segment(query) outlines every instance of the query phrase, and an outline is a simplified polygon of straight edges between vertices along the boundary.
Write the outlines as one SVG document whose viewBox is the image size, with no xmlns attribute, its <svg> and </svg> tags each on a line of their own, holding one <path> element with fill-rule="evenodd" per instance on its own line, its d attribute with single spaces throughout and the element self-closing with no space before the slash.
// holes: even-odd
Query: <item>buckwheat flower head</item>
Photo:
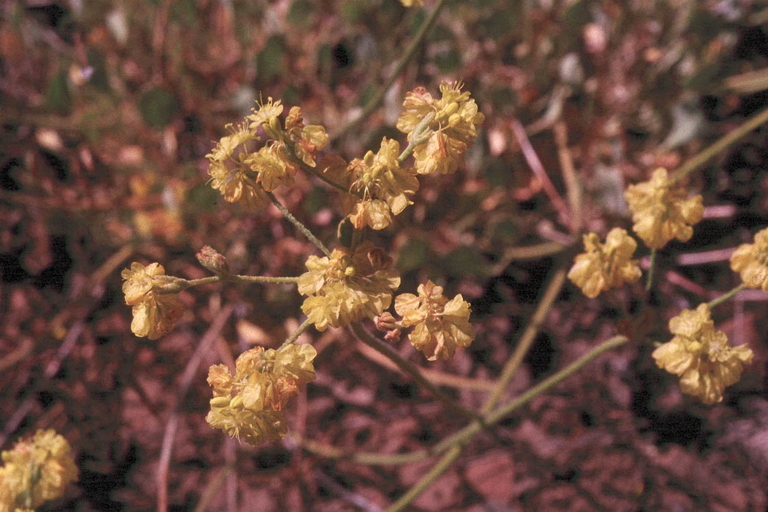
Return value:
<svg viewBox="0 0 768 512">
<path fill-rule="evenodd" d="M 408 135 L 409 142 L 415 135 L 421 137 L 422 133 L 416 134 L 413 130 L 429 115 L 434 113 L 434 117 L 427 128 L 428 139 L 416 147 L 413 154 L 416 162 L 416 169 L 419 174 L 446 174 L 455 172 L 458 168 L 462 156 L 477 135 L 477 129 L 484 119 L 484 115 L 480 113 L 474 100 L 470 98 L 470 93 L 461 91 L 462 85 L 456 82 L 450 83 L 444 82 L 439 86 L 442 96 L 439 100 L 434 98 L 421 86 L 406 94 L 403 105 L 404 109 L 397 122 L 397 128 Z"/>
<path fill-rule="evenodd" d="M 300 107 L 294 106 L 290 110 L 285 123 L 285 129 L 290 141 L 294 155 L 310 167 L 316 167 L 317 152 L 322 150 L 328 142 L 329 137 L 323 127 L 319 125 L 304 125 Z"/>
<path fill-rule="evenodd" d="M 214 428 L 222 430 L 229 435 L 242 440 L 254 446 L 266 442 L 282 439 L 287 431 L 285 420 L 282 410 L 290 398 L 298 394 L 300 385 L 310 382 L 316 377 L 313 362 L 317 353 L 311 345 L 291 345 L 283 346 L 277 350 L 257 347 L 241 354 L 236 361 L 236 370 L 233 376 L 225 365 L 215 365 L 209 368 L 208 384 L 212 386 L 214 398 L 210 401 L 211 409 L 205 420 Z"/>
<path fill-rule="evenodd" d="M 245 118 L 250 121 L 249 128 L 251 132 L 255 134 L 259 128 L 263 126 L 266 134 L 275 139 L 281 138 L 279 134 L 281 131 L 279 123 L 279 117 L 283 111 L 283 106 L 280 100 L 274 101 L 270 96 L 267 102 L 257 102 L 257 108 L 252 109 L 253 113 Z"/>
<path fill-rule="evenodd" d="M 400 213 L 413 202 L 409 199 L 418 189 L 419 183 L 413 168 L 401 168 L 398 161 L 400 150 L 399 143 L 395 140 L 390 140 L 385 137 L 382 141 L 379 151 L 375 154 L 371 151 L 367 152 L 363 159 L 355 159 L 349 164 L 348 171 L 354 177 L 349 192 L 357 197 L 351 207 L 350 220 L 357 229 L 361 229 L 367 225 L 376 230 L 385 229 L 391 222 L 392 216 Z"/>
<path fill-rule="evenodd" d="M 281 149 L 281 144 L 277 143 L 271 143 L 262 147 L 258 152 L 252 153 L 243 158 L 243 162 L 252 172 L 256 173 L 255 182 L 260 189 L 267 192 L 272 192 L 280 186 L 292 184 L 297 171 L 296 167 L 292 165 Z"/>
<path fill-rule="evenodd" d="M 184 309 L 176 293 L 162 293 L 161 286 L 171 284 L 170 277 L 165 275 L 165 268 L 158 263 L 153 263 L 146 267 L 138 262 L 133 262 L 130 268 L 122 271 L 121 276 L 125 280 L 122 289 L 125 296 L 126 304 L 132 306 L 133 319 L 131 325 L 131 330 L 136 336 L 145 337 L 154 340 L 168 333 L 182 314 Z"/>
<path fill-rule="evenodd" d="M 372 318 L 380 314 L 391 305 L 393 291 L 400 285 L 400 278 L 392 267 L 392 261 L 381 249 L 376 248 L 371 242 L 367 241 L 358 245 L 353 253 L 345 247 L 334 249 L 330 258 L 311 255 L 305 263 L 308 271 L 300 276 L 298 282 L 298 291 L 307 297 L 302 305 L 302 310 L 319 331 L 324 331 L 328 326 L 341 327 L 364 318 Z"/>
<path fill-rule="evenodd" d="M 269 202 L 269 199 L 261 185 L 256 180 L 258 170 L 252 169 L 251 164 L 253 160 L 248 158 L 252 155 L 246 144 L 257 139 L 254 131 L 249 130 L 245 123 L 238 126 L 226 125 L 231 134 L 221 138 L 214 150 L 206 156 L 210 162 L 208 171 L 211 178 L 211 186 L 222 194 L 225 200 L 232 203 L 241 202 L 251 209 L 257 209 Z"/>
<path fill-rule="evenodd" d="M 607 236 L 605 244 L 601 243 L 597 234 L 591 233 L 584 235 L 583 240 L 586 252 L 576 256 L 573 266 L 568 274 L 568 278 L 575 284 L 580 287 L 585 295 L 590 298 L 595 298 L 602 292 L 621 285 L 626 282 L 635 282 L 640 278 L 641 272 L 637 260 L 631 259 L 637 247 L 637 243 L 622 228 L 613 228 Z"/>
<path fill-rule="evenodd" d="M 698 223 L 702 218 L 704 209 L 701 194 L 687 199 L 687 192 L 683 186 L 669 181 L 667 170 L 662 167 L 654 171 L 651 180 L 634 185 L 630 185 L 625 192 L 625 197 L 631 210 L 634 223 L 633 228 L 635 232 L 646 244 L 650 248 L 660 249 L 673 238 L 685 242 L 690 239 L 693 233 L 692 225 Z"/>
<path fill-rule="evenodd" d="M 755 234 L 753 244 L 744 244 L 737 248 L 731 257 L 730 264 L 732 270 L 740 273 L 741 279 L 745 286 L 749 288 L 761 288 L 765 291 L 768 291 L 768 227 Z"/>
<path fill-rule="evenodd" d="M 4 511 L 35 510 L 47 501 L 61 497 L 64 493 L 67 485 L 78 480 L 78 470 L 76 466 L 67 441 L 53 430 L 38 430 L 32 439 L 18 441 L 12 450 L 2 452 L 2 458 L 5 464 L 0 470 L 0 510 Z"/>
<path fill-rule="evenodd" d="M 715 331 L 708 304 L 702 304 L 695 310 L 685 310 L 669 321 L 670 331 L 675 335 L 672 340 L 658 347 L 652 354 L 659 367 L 673 374 L 680 376 L 680 384 L 682 392 L 699 398 L 706 405 L 722 401 L 724 388 L 735 383 L 740 379 L 744 364 L 752 363 L 753 353 L 745 344 L 735 347 L 730 345 L 725 334 L 720 331 Z"/>
<path fill-rule="evenodd" d="M 475 331 L 469 320 L 471 312 L 470 305 L 460 294 L 449 300 L 443 294 L 443 288 L 435 285 L 431 280 L 418 286 L 418 296 L 411 294 L 399 294 L 395 301 L 395 310 L 403 319 L 401 324 L 405 327 L 416 326 L 409 336 L 412 345 L 419 350 L 431 361 L 453 357 L 457 346 L 468 347 L 475 336 Z"/>
</svg>

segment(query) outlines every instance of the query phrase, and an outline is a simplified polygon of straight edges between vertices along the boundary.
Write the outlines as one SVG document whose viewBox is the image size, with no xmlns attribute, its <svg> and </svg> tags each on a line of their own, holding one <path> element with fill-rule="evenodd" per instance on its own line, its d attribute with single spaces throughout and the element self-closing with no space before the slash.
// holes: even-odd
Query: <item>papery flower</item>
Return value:
<svg viewBox="0 0 768 512">
<path fill-rule="evenodd" d="M 730 345 L 725 334 L 720 331 L 715 331 L 708 304 L 700 304 L 696 310 L 685 310 L 669 321 L 670 331 L 675 335 L 672 340 L 658 347 L 652 355 L 659 367 L 673 374 L 680 376 L 680 384 L 682 392 L 699 398 L 706 405 L 722 401 L 724 388 L 739 381 L 744 364 L 751 364 L 753 357 L 752 351 L 745 345 L 734 347 Z"/>
<path fill-rule="evenodd" d="M 283 106 L 280 100 L 275 101 L 269 96 L 267 103 L 257 102 L 258 108 L 252 109 L 253 113 L 245 118 L 250 121 L 249 128 L 251 132 L 255 134 L 260 127 L 264 127 L 265 133 L 275 139 L 279 139 L 281 130 L 278 117 L 283 113 Z"/>
<path fill-rule="evenodd" d="M 341 327 L 364 318 L 372 318 L 380 314 L 391 305 L 393 291 L 400 285 L 400 278 L 392 267 L 392 261 L 381 249 L 376 248 L 371 242 L 367 241 L 358 245 L 353 254 L 345 247 L 334 249 L 330 258 L 311 255 L 305 263 L 308 271 L 300 276 L 298 282 L 298 291 L 307 297 L 302 305 L 302 310 L 319 331 L 324 331 L 328 326 Z"/>
<path fill-rule="evenodd" d="M 208 384 L 212 386 L 214 398 L 210 401 L 211 409 L 205 420 L 214 428 L 222 430 L 227 434 L 255 446 L 262 443 L 282 439 L 287 430 L 283 409 L 289 399 L 298 394 L 300 385 L 310 382 L 316 377 L 313 362 L 317 352 L 311 345 L 299 345 L 291 344 L 275 350 L 257 347 L 241 354 L 236 361 L 236 370 L 233 376 L 225 365 L 214 365 L 209 368 Z"/>
<path fill-rule="evenodd" d="M 329 137 L 326 132 L 324 127 L 317 125 L 304 125 L 300 107 L 294 106 L 290 110 L 285 122 L 285 130 L 289 137 L 294 154 L 298 158 L 310 167 L 316 167 L 316 162 L 317 152 L 322 150 L 328 142 Z"/>
<path fill-rule="evenodd" d="M 638 260 L 631 259 L 637 247 L 635 240 L 629 236 L 625 230 L 620 228 L 613 228 L 607 236 L 605 244 L 601 243 L 597 234 L 589 233 L 583 236 L 584 247 L 586 252 L 576 256 L 573 266 L 568 274 L 568 278 L 575 284 L 580 287 L 585 295 L 590 298 L 596 298 L 601 292 L 620 286 L 626 282 L 635 282 L 641 277 L 641 271 L 638 265 Z"/>
<path fill-rule="evenodd" d="M 469 320 L 471 312 L 470 304 L 463 300 L 461 293 L 449 301 L 443 294 L 443 288 L 435 285 L 431 280 L 418 286 L 418 296 L 406 293 L 397 296 L 395 303 L 395 310 L 402 318 L 402 326 L 407 327 L 416 326 L 409 336 L 412 345 L 419 350 L 431 361 L 453 357 L 457 346 L 468 347 L 475 336 L 475 331 Z"/>
<path fill-rule="evenodd" d="M 37 509 L 46 502 L 60 497 L 64 494 L 66 486 L 78 480 L 78 470 L 74 462 L 69 444 L 64 437 L 49 429 L 37 431 L 32 439 L 18 441 L 12 450 L 2 452 L 2 459 L 5 464 L 0 470 L 0 512 L 14 512 Z"/>
<path fill-rule="evenodd" d="M 755 234 L 753 244 L 744 244 L 738 247 L 732 255 L 730 259 L 730 265 L 732 270 L 740 273 L 741 279 L 745 286 L 749 288 L 762 288 L 763 291 L 768 291 L 768 227 Z"/>
<path fill-rule="evenodd" d="M 461 92 L 461 84 L 444 82 L 439 86 L 442 96 L 440 100 L 435 99 L 421 86 L 407 93 L 403 105 L 404 109 L 397 122 L 397 128 L 408 135 L 409 142 L 414 136 L 429 137 L 415 148 L 414 153 L 416 171 L 420 174 L 438 173 L 443 174 L 452 173 L 456 171 L 467 148 L 477 136 L 477 129 L 484 119 L 484 115 L 479 112 L 476 104 L 469 92 Z M 428 123 L 425 132 L 415 133 L 415 129 L 429 114 L 434 114 L 434 119 Z"/>
<path fill-rule="evenodd" d="M 132 306 L 133 319 L 131 325 L 131 330 L 136 336 L 145 337 L 154 340 L 168 333 L 182 314 L 184 309 L 176 293 L 161 293 L 161 286 L 171 284 L 171 277 L 165 275 L 165 268 L 158 263 L 153 263 L 146 267 L 138 262 L 133 262 L 130 269 L 124 269 L 121 274 L 124 281 L 122 289 L 125 296 L 126 304 Z"/>
<path fill-rule="evenodd" d="M 702 219 L 704 210 L 701 194 L 687 199 L 687 192 L 684 186 L 669 181 L 667 170 L 663 168 L 659 168 L 654 171 L 651 180 L 634 185 L 630 185 L 625 192 L 625 196 L 632 214 L 633 224 L 633 230 L 646 244 L 650 248 L 658 249 L 674 238 L 683 242 L 689 241 L 693 233 L 692 225 L 697 223 Z"/>
<path fill-rule="evenodd" d="M 230 135 L 221 138 L 214 150 L 206 156 L 209 160 L 209 174 L 211 178 L 211 186 L 215 189 L 220 191 L 226 201 L 233 203 L 242 201 L 246 206 L 256 210 L 270 201 L 261 185 L 256 180 L 258 170 L 254 170 L 251 165 L 253 160 L 251 151 L 247 148 L 246 143 L 257 140 L 255 131 L 250 130 L 244 123 L 238 126 L 227 125 Z"/>
<path fill-rule="evenodd" d="M 382 141 L 379 151 L 375 154 L 371 151 L 367 152 L 363 159 L 355 159 L 349 164 L 348 171 L 354 177 L 349 192 L 355 196 L 353 204 L 348 209 L 352 211 L 349 215 L 351 223 L 358 229 L 368 226 L 376 230 L 385 229 L 391 222 L 392 216 L 400 213 L 413 202 L 409 199 L 418 189 L 419 183 L 413 168 L 401 168 L 398 161 L 400 150 L 399 143 L 395 140 L 390 140 L 385 137 Z"/>
<path fill-rule="evenodd" d="M 292 165 L 282 150 L 282 144 L 278 143 L 269 143 L 263 147 L 257 152 L 244 157 L 243 162 L 252 172 L 256 173 L 255 183 L 264 191 L 269 192 L 273 191 L 282 185 L 292 185 L 297 169 Z"/>
</svg>

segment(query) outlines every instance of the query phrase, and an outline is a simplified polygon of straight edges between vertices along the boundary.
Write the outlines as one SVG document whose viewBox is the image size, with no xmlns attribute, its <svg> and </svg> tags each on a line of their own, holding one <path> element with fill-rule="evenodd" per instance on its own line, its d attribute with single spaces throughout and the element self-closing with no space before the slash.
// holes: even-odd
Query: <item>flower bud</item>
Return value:
<svg viewBox="0 0 768 512">
<path fill-rule="evenodd" d="M 229 274 L 229 267 L 226 258 L 209 246 L 204 246 L 196 256 L 201 265 L 213 273 L 220 276 L 225 276 Z"/>
<path fill-rule="evenodd" d="M 231 402 L 231 398 L 227 396 L 221 396 L 219 397 L 215 397 L 210 400 L 210 403 L 211 407 L 227 407 Z"/>
<path fill-rule="evenodd" d="M 396 319 L 390 312 L 385 312 L 375 318 L 375 325 L 377 330 L 384 331 L 389 331 L 397 328 L 397 323 Z"/>
</svg>

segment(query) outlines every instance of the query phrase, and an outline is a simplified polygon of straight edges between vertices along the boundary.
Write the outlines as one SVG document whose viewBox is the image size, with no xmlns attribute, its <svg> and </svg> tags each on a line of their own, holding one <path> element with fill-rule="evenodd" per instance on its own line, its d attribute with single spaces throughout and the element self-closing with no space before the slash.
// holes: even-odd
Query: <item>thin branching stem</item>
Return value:
<svg viewBox="0 0 768 512">
<path fill-rule="evenodd" d="M 272 192 L 266 192 L 271 201 L 283 214 L 288 220 L 292 223 L 314 244 L 327 256 L 331 258 L 331 253 L 325 245 L 305 226 L 282 205 L 277 199 Z"/>
<path fill-rule="evenodd" d="M 650 261 L 647 277 L 646 288 L 645 286 L 646 292 L 650 291 L 652 287 L 655 268 L 657 259 L 657 255 L 658 251 L 656 248 L 651 248 Z"/>
<path fill-rule="evenodd" d="M 312 323 L 308 317 L 283 343 L 280 348 L 282 348 L 295 342 L 301 334 L 305 332 L 312 324 Z"/>
<path fill-rule="evenodd" d="M 446 2 L 446 0 L 439 0 L 432 11 L 424 21 L 415 37 L 405 52 L 403 56 L 386 82 L 373 96 L 363 108 L 359 115 L 350 121 L 337 131 L 331 134 L 330 140 L 336 140 L 356 127 L 372 113 L 377 108 L 392 85 L 397 78 L 404 70 L 409 61 L 411 60 L 429 31 Z"/>
<path fill-rule="evenodd" d="M 670 183 L 677 181 L 685 177 L 702 166 L 709 160 L 760 126 L 768 122 L 768 107 L 742 123 L 738 128 L 732 130 L 709 146 L 683 163 L 672 175 L 669 179 Z"/>
<path fill-rule="evenodd" d="M 709 302 L 708 305 L 710 309 L 728 300 L 744 289 L 746 289 L 746 285 L 742 283 L 742 284 L 738 286 L 726 293 Z"/>
<path fill-rule="evenodd" d="M 494 390 L 488 398 L 483 408 L 483 413 L 489 412 L 498 402 L 531 346 L 541 326 L 545 320 L 565 281 L 566 273 L 565 269 L 560 268 L 547 286 L 543 296 L 516 347 L 514 352 L 507 362 L 498 380 Z"/>
<path fill-rule="evenodd" d="M 536 397 L 542 394 L 580 370 L 586 365 L 601 355 L 628 342 L 628 338 L 624 336 L 615 336 L 592 350 L 567 367 L 534 386 L 513 400 L 500 407 L 486 416 L 486 427 L 494 425 Z M 404 509 L 446 471 L 459 456 L 464 445 L 475 435 L 484 429 L 483 425 L 475 422 L 431 448 L 433 452 L 445 451 L 444 455 L 427 474 L 389 508 L 387 512 L 397 512 Z"/>
<path fill-rule="evenodd" d="M 410 376 L 421 386 L 454 411 L 470 419 L 482 422 L 482 417 L 477 413 L 469 410 L 463 407 L 442 392 L 428 380 L 423 376 L 417 367 L 405 359 L 387 344 L 370 333 L 359 323 L 355 323 L 350 326 L 353 334 L 365 344 L 381 353 L 391 360 L 404 372 Z"/>
</svg>

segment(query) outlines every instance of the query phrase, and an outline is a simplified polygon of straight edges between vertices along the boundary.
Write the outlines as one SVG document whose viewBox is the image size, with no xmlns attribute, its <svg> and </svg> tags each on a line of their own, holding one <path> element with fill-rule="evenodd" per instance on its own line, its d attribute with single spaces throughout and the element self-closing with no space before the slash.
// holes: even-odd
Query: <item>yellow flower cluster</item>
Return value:
<svg viewBox="0 0 768 512">
<path fill-rule="evenodd" d="M 475 337 L 475 331 L 469 320 L 471 312 L 470 305 L 460 294 L 449 300 L 443 294 L 443 288 L 430 281 L 418 286 L 418 296 L 411 294 L 400 294 L 395 301 L 395 310 L 403 319 L 401 324 L 405 327 L 415 327 L 409 336 L 412 345 L 419 350 L 431 361 L 453 357 L 457 346 L 468 347 Z"/>
<path fill-rule="evenodd" d="M 2 458 L 5 464 L 0 470 L 0 512 L 15 512 L 35 510 L 46 502 L 62 496 L 68 484 L 78 480 L 78 471 L 71 453 L 69 443 L 63 437 L 50 430 L 38 430 L 32 439 L 18 441 L 12 450 L 2 452 Z"/>
<path fill-rule="evenodd" d="M 179 301 L 177 293 L 163 293 L 162 286 L 171 284 L 171 276 L 166 276 L 164 267 L 158 263 L 153 263 L 146 267 L 138 262 L 133 262 L 130 269 L 124 269 L 120 275 L 125 281 L 122 288 L 125 298 L 126 304 L 132 306 L 133 320 L 131 324 L 131 330 L 136 336 L 145 337 L 154 340 L 168 333 L 183 313 L 183 304 Z"/>
<path fill-rule="evenodd" d="M 765 291 L 768 291 L 768 228 L 763 230 L 754 235 L 754 244 L 742 244 L 732 255 L 730 261 L 730 265 L 733 271 L 740 273 L 741 279 L 745 286 L 749 288 L 761 288 Z"/>
<path fill-rule="evenodd" d="M 637 243 L 622 228 L 614 228 L 608 233 L 605 244 L 601 244 L 597 234 L 591 233 L 584 235 L 583 239 L 586 252 L 576 256 L 574 264 L 568 274 L 568 278 L 575 284 L 580 287 L 585 295 L 590 298 L 595 298 L 602 292 L 621 285 L 626 282 L 635 282 L 640 278 L 641 272 L 637 260 L 631 259 L 637 247 Z"/>
<path fill-rule="evenodd" d="M 207 155 L 212 187 L 220 191 L 227 202 L 240 202 L 253 209 L 261 207 L 270 200 L 265 192 L 272 192 L 280 186 L 291 184 L 297 171 L 298 160 L 311 167 L 316 167 L 316 154 L 327 144 L 328 136 L 323 127 L 315 125 L 304 126 L 300 107 L 292 107 L 285 121 L 285 130 L 280 125 L 279 117 L 283 110 L 280 100 L 274 103 L 270 97 L 268 102 L 259 106 L 238 126 L 228 125 L 231 134 L 221 138 L 214 150 Z M 255 146 L 261 140 L 259 128 L 271 138 L 257 152 Z"/>
<path fill-rule="evenodd" d="M 349 217 L 356 229 L 363 229 L 366 225 L 376 230 L 384 229 L 392 222 L 392 215 L 400 214 L 412 202 L 409 198 L 419 189 L 419 183 L 413 168 L 401 168 L 398 159 L 400 147 L 398 142 L 384 137 L 378 154 L 368 151 L 363 159 L 354 159 L 348 167 L 352 182 L 349 192 L 356 197 Z"/>
<path fill-rule="evenodd" d="M 477 135 L 477 129 L 484 119 L 483 114 L 478 112 L 477 105 L 468 92 L 461 92 L 461 84 L 443 82 L 440 86 L 442 97 L 438 100 L 433 98 L 425 88 L 421 87 L 407 93 L 403 105 L 404 109 L 397 122 L 397 128 L 408 135 L 409 142 L 415 135 L 420 141 L 422 136 L 427 139 L 415 148 L 414 155 L 418 174 L 446 174 L 455 172 L 458 168 L 462 156 Z M 424 131 L 419 130 L 417 134 L 415 129 L 430 115 L 435 115 Z"/>
<path fill-rule="evenodd" d="M 299 386 L 315 379 L 313 361 L 317 353 L 311 345 L 295 345 L 291 344 L 275 350 L 256 347 L 241 354 L 236 361 L 235 375 L 231 374 L 226 365 L 214 365 L 209 368 L 208 383 L 212 386 L 214 397 L 210 400 L 211 409 L 206 418 L 211 427 L 224 431 L 227 435 L 244 441 L 254 446 L 283 438 L 287 430 L 283 409 L 289 399 L 298 394 Z"/>
<path fill-rule="evenodd" d="M 345 247 L 334 249 L 330 258 L 311 255 L 306 262 L 307 272 L 299 276 L 298 289 L 300 293 L 307 296 L 302 306 L 303 311 L 318 330 L 323 331 L 329 326 L 342 327 L 367 317 L 371 318 L 380 314 L 391 305 L 393 291 L 399 287 L 400 278 L 392 267 L 392 260 L 381 249 L 377 248 L 368 240 L 357 246 L 353 253 Z"/>
<path fill-rule="evenodd" d="M 724 332 L 715 331 L 708 304 L 702 304 L 695 310 L 685 310 L 669 321 L 669 329 L 675 335 L 672 340 L 658 347 L 652 354 L 659 367 L 673 374 L 680 376 L 680 385 L 683 392 L 698 398 L 707 405 L 722 401 L 724 388 L 735 383 L 740 379 L 744 364 L 752 363 L 753 353 L 746 345 L 731 347 Z"/>
<path fill-rule="evenodd" d="M 688 241 L 694 232 L 692 226 L 702 219 L 704 209 L 702 202 L 702 196 L 698 195 L 688 199 L 686 189 L 681 185 L 669 181 L 667 170 L 663 168 L 655 170 L 650 181 L 628 186 L 625 196 L 632 214 L 634 231 L 646 244 L 649 248 L 660 249 L 674 238 L 684 242 Z"/>
</svg>

